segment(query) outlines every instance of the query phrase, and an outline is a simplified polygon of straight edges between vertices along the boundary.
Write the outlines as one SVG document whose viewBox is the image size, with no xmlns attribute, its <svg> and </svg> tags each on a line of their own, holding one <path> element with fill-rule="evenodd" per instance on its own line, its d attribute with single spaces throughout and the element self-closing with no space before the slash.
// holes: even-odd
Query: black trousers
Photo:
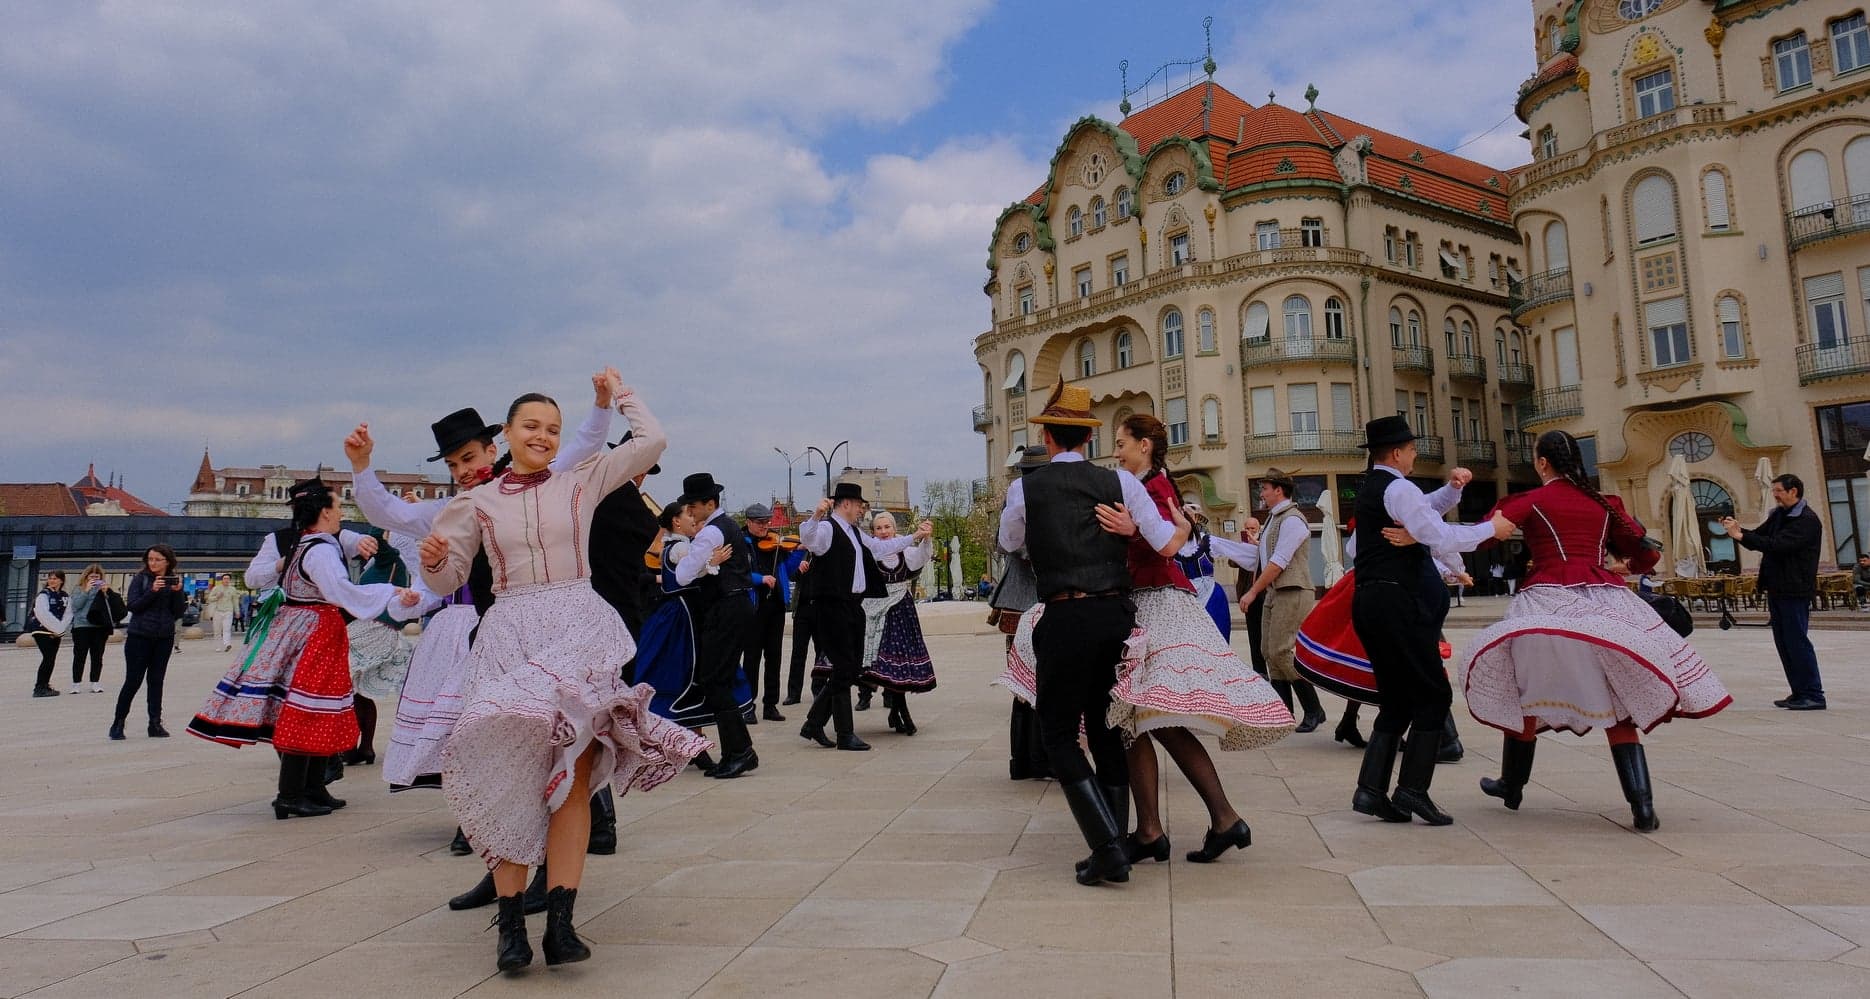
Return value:
<svg viewBox="0 0 1870 999">
<path fill-rule="evenodd" d="M 83 664 L 86 657 L 90 658 L 90 681 L 95 684 L 101 679 L 103 653 L 111 633 L 105 628 L 79 628 L 72 631 L 73 647 L 73 656 L 71 665 L 73 686 L 83 681 Z"/>
<path fill-rule="evenodd" d="M 787 680 L 787 700 L 801 700 L 807 666 L 808 647 L 814 642 L 813 628 L 815 621 L 813 610 L 813 601 L 802 592 L 795 597 L 795 606 L 793 614 L 793 636 Z"/>
<path fill-rule="evenodd" d="M 864 627 L 864 616 L 860 598 L 828 599 L 813 601 L 813 640 L 818 651 L 829 663 L 832 674 L 814 698 L 807 721 L 822 726 L 828 720 L 834 722 L 837 735 L 849 735 L 854 729 L 849 711 L 852 687 L 861 673 Z"/>
<path fill-rule="evenodd" d="M 126 671 L 124 683 L 118 696 L 114 719 L 115 724 L 120 725 L 127 719 L 133 699 L 147 677 L 148 687 L 146 703 L 149 720 L 160 721 L 162 714 L 163 685 L 174 642 L 173 636 L 148 636 L 131 633 L 127 635 L 124 647 Z"/>
<path fill-rule="evenodd" d="M 1263 593 L 1248 606 L 1244 613 L 1250 648 L 1250 664 L 1256 672 L 1263 677 L 1269 677 L 1269 668 L 1262 649 L 1263 621 L 1262 614 L 1265 597 Z"/>
<path fill-rule="evenodd" d="M 763 594 L 755 606 L 753 619 L 748 635 L 743 670 L 755 699 L 770 708 L 778 706 L 779 688 L 786 608 L 775 589 L 762 588 Z"/>
<path fill-rule="evenodd" d="M 697 635 L 695 682 L 703 688 L 705 702 L 713 712 L 723 753 L 732 756 L 751 747 L 750 734 L 733 695 L 734 681 L 738 673 L 747 632 L 752 625 L 753 607 L 743 592 L 723 596 L 704 609 Z"/>
<path fill-rule="evenodd" d="M 1441 732 L 1449 715 L 1452 699 L 1451 687 L 1438 649 L 1441 627 L 1448 611 L 1448 593 L 1437 577 L 1435 587 L 1409 586 L 1383 581 L 1359 582 L 1353 597 L 1352 617 L 1354 629 L 1367 650 L 1378 691 L 1379 709 L 1372 730 L 1400 736 L 1409 727 L 1419 732 Z"/>
<path fill-rule="evenodd" d="M 41 661 L 36 675 L 35 690 L 49 688 L 57 656 L 63 641 L 63 636 L 34 632 L 32 637 L 41 655 Z"/>
<path fill-rule="evenodd" d="M 1032 634 L 1036 656 L 1036 712 L 1041 734 L 1054 776 L 1065 783 L 1095 777 L 1104 785 L 1128 784 L 1128 770 L 1120 734 L 1106 720 L 1122 647 L 1134 626 L 1134 606 L 1126 595 L 1062 600 L 1048 603 Z M 1089 763 L 1077 745 L 1081 723 L 1093 758 Z"/>
</svg>

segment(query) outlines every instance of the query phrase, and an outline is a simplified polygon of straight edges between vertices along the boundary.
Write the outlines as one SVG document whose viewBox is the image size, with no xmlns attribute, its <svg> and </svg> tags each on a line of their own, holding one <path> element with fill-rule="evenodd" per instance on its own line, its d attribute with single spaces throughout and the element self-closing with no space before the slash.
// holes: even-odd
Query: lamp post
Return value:
<svg viewBox="0 0 1870 999">
<path fill-rule="evenodd" d="M 825 475 L 826 479 L 824 491 L 825 498 L 829 498 L 832 493 L 832 480 L 831 469 L 832 463 L 839 451 L 847 448 L 850 441 L 846 440 L 834 446 L 828 455 L 822 450 L 814 446 L 808 446 L 806 450 L 807 454 L 816 454 L 824 463 L 826 470 Z M 808 469 L 804 474 L 807 478 L 814 475 L 808 461 Z"/>
<path fill-rule="evenodd" d="M 808 456 L 803 453 L 796 458 L 782 449 L 774 447 L 774 451 L 786 459 L 788 468 L 788 485 L 787 500 L 788 516 L 797 517 L 797 510 L 794 502 L 793 485 L 793 467 L 799 459 Z M 811 474 L 808 464 L 807 476 Z"/>
</svg>

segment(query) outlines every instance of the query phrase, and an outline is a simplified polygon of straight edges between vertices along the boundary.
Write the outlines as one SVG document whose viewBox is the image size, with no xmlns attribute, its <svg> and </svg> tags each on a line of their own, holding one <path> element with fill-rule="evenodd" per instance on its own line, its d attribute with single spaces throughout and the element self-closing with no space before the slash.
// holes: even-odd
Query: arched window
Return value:
<svg viewBox="0 0 1870 999">
<path fill-rule="evenodd" d="M 1285 338 L 1289 340 L 1310 340 L 1312 336 L 1312 320 L 1309 300 L 1300 294 L 1287 297 L 1283 304 Z"/>
<path fill-rule="evenodd" d="M 1344 305 L 1342 301 L 1336 297 L 1328 297 L 1324 306 L 1324 315 L 1325 335 L 1327 339 L 1342 340 L 1346 338 L 1346 327 Z"/>
<path fill-rule="evenodd" d="M 1503 365 L 1507 363 L 1507 338 L 1504 330 L 1496 327 L 1495 333 L 1496 353 L 1496 360 L 1498 364 Z"/>
<path fill-rule="evenodd" d="M 1126 330 L 1118 334 L 1116 338 L 1116 360 L 1118 369 L 1126 369 L 1133 365 L 1133 341 L 1131 333 Z"/>
<path fill-rule="evenodd" d="M 1563 23 L 1556 18 L 1549 18 L 1546 25 L 1547 54 L 1548 58 L 1556 57 L 1562 50 L 1563 34 Z"/>
<path fill-rule="evenodd" d="M 1844 155 L 1848 195 L 1854 199 L 1870 195 L 1870 137 L 1861 137 L 1854 140 L 1845 147 Z"/>
<path fill-rule="evenodd" d="M 1473 357 L 1477 356 L 1475 352 L 1476 348 L 1473 324 L 1469 321 L 1463 320 L 1460 326 L 1461 332 L 1461 356 L 1468 357 Z"/>
<path fill-rule="evenodd" d="M 1727 359 L 1737 359 L 1746 357 L 1746 338 L 1743 323 L 1743 314 L 1740 301 L 1734 296 L 1728 295 L 1717 299 L 1717 316 L 1720 326 L 1722 346 L 1722 356 Z"/>
<path fill-rule="evenodd" d="M 1731 225 L 1731 217 L 1727 174 L 1720 168 L 1716 167 L 1708 170 L 1702 177 L 1704 206 L 1707 230 L 1721 232 L 1729 230 Z"/>
<path fill-rule="evenodd" d="M 1521 333 L 1517 330 L 1512 330 L 1509 335 L 1509 363 L 1518 364 L 1522 363 L 1523 355 L 1523 339 Z"/>
<path fill-rule="evenodd" d="M 1186 188 L 1186 175 L 1179 170 L 1168 175 L 1164 182 L 1164 190 L 1166 194 L 1172 196 L 1179 195 Z"/>
<path fill-rule="evenodd" d="M 1269 332 L 1270 310 L 1263 302 L 1256 301 L 1250 304 L 1247 310 L 1243 332 L 1243 338 L 1249 340 L 1261 340 L 1266 338 Z"/>
<path fill-rule="evenodd" d="M 1399 308 L 1392 307 L 1389 312 L 1389 327 L 1393 347 L 1400 347 L 1404 345 L 1404 325 L 1403 314 Z"/>
<path fill-rule="evenodd" d="M 1633 194 L 1636 244 L 1640 246 L 1676 236 L 1675 188 L 1671 179 L 1665 175 L 1653 174 L 1638 181 Z"/>
<path fill-rule="evenodd" d="M 1206 308 L 1199 310 L 1197 319 L 1198 327 L 1198 349 L 1203 353 L 1216 351 L 1214 313 Z"/>
<path fill-rule="evenodd" d="M 1444 320 L 1444 330 L 1445 350 L 1447 357 L 1454 357 L 1459 353 L 1457 344 L 1456 327 L 1455 321 L 1450 317 Z"/>
<path fill-rule="evenodd" d="M 1129 218 L 1132 213 L 1132 193 L 1127 187 L 1120 187 L 1115 195 L 1116 218 L 1121 219 Z"/>
<path fill-rule="evenodd" d="M 1408 312 L 1407 319 L 1407 341 L 1409 346 L 1416 347 L 1423 346 L 1423 335 L 1421 315 L 1413 309 Z"/>
<path fill-rule="evenodd" d="M 1105 201 L 1100 197 L 1092 199 L 1091 206 L 1092 228 L 1102 228 L 1107 222 Z"/>
<path fill-rule="evenodd" d="M 1217 398 L 1209 397 L 1203 400 L 1201 409 L 1204 440 L 1212 442 L 1219 439 L 1221 431 L 1220 414 L 1220 404 Z"/>
<path fill-rule="evenodd" d="M 1790 164 L 1789 175 L 1794 213 L 1800 212 L 1832 201 L 1831 186 L 1827 162 L 1823 154 L 1815 150 L 1806 150 L 1793 158 Z"/>
<path fill-rule="evenodd" d="M 1016 350 L 1009 353 L 1007 364 L 1007 374 L 1002 386 L 1005 391 L 1015 395 L 1023 395 L 1026 390 L 1026 363 L 1022 353 Z"/>
<path fill-rule="evenodd" d="M 1551 271 L 1569 267 L 1566 225 L 1561 221 L 1553 221 L 1547 225 L 1544 231 L 1544 243 L 1546 260 L 1545 267 Z"/>
<path fill-rule="evenodd" d="M 1163 352 L 1164 358 L 1173 358 L 1182 356 L 1184 352 L 1184 332 L 1183 317 L 1178 310 L 1172 309 L 1165 313 L 1161 321 Z"/>
<path fill-rule="evenodd" d="M 1081 341 L 1078 350 L 1078 363 L 1080 377 L 1087 378 L 1096 375 L 1095 346 L 1089 338 Z"/>
<path fill-rule="evenodd" d="M 1083 233 L 1083 214 L 1080 208 L 1074 205 L 1068 210 L 1068 228 L 1070 236 L 1077 236 Z"/>
</svg>

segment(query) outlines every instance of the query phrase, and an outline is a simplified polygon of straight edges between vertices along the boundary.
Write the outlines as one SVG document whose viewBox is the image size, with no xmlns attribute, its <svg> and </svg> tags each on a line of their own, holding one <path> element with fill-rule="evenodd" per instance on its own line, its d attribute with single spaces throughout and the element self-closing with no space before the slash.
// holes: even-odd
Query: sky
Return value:
<svg viewBox="0 0 1870 999">
<path fill-rule="evenodd" d="M 13 0 L 0 39 L 0 392 L 6 415 L 0 482 L 74 481 L 90 462 L 157 506 L 183 500 L 206 446 L 216 465 L 342 465 L 341 438 L 360 420 L 372 424 L 382 469 L 434 470 L 429 422 L 470 404 L 496 422 L 513 396 L 543 390 L 580 418 L 593 369 L 615 364 L 662 421 L 672 440 L 651 494 L 673 498 L 684 472 L 712 471 L 734 506 L 786 495 L 787 453 L 849 441 L 837 465 L 884 466 L 922 483 L 988 473 L 967 413 L 981 401 L 971 341 L 990 324 L 984 259 L 996 216 L 1039 185 L 1066 127 L 1087 113 L 1117 120 L 1122 59 L 1136 87 L 1161 63 L 1202 57 L 1208 15 L 1218 82 L 1250 101 L 1302 106 L 1307 84 L 1320 88 L 1319 107 L 1503 168 L 1530 159 L 1511 100 L 1534 66 L 1531 4 L 1356 0 L 1206 4 L 1159 0 L 1142 9 L 1047 0 L 844 0 L 725 2 L 276 0 Z M 793 487 L 802 498 L 823 485 L 799 460 Z"/>
</svg>

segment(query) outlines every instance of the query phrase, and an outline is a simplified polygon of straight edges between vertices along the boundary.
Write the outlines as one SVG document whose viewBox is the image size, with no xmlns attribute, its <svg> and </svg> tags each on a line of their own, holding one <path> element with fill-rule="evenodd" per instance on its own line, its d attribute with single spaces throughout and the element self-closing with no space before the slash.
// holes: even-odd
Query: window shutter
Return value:
<svg viewBox="0 0 1870 999">
<path fill-rule="evenodd" d="M 1261 339 L 1267 337 L 1270 317 L 1270 310 L 1264 303 L 1254 302 L 1248 307 L 1246 322 L 1245 334 L 1246 339 Z"/>
<path fill-rule="evenodd" d="M 1331 387 L 1333 428 L 1340 431 L 1353 431 L 1357 429 L 1354 423 L 1352 396 L 1352 385 L 1345 383 L 1334 383 Z"/>
<path fill-rule="evenodd" d="M 1251 432 L 1256 435 L 1271 435 L 1276 433 L 1276 405 L 1273 387 L 1268 386 L 1254 387 L 1251 392 L 1252 408 L 1252 423 Z"/>
<path fill-rule="evenodd" d="M 1741 320 L 1741 312 L 1738 300 L 1731 297 L 1723 297 L 1718 304 L 1719 317 L 1721 322 L 1738 324 Z"/>
<path fill-rule="evenodd" d="M 1651 176 L 1638 183 L 1635 193 L 1636 242 L 1643 243 L 1675 235 L 1673 185 L 1668 179 L 1660 176 Z"/>
<path fill-rule="evenodd" d="M 1687 323 L 1685 299 L 1678 297 L 1647 304 L 1645 308 L 1645 323 L 1647 328 L 1652 329 L 1663 326 Z"/>
<path fill-rule="evenodd" d="M 1725 230 L 1729 228 L 1730 222 L 1726 177 L 1721 171 L 1713 170 L 1704 175 L 1704 198 L 1706 206 L 1708 228 L 1712 230 Z"/>
<path fill-rule="evenodd" d="M 1842 272 L 1833 274 L 1810 278 L 1805 281 L 1805 292 L 1808 303 L 1831 298 L 1842 298 L 1845 288 Z"/>
</svg>

